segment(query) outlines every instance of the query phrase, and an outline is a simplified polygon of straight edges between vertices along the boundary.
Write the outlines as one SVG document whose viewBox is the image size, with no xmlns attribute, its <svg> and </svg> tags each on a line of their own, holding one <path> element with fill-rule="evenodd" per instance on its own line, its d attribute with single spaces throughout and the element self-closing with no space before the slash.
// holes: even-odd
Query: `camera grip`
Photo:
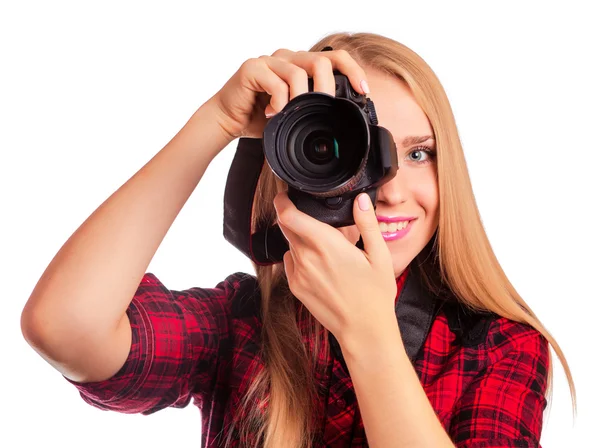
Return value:
<svg viewBox="0 0 600 448">
<path fill-rule="evenodd" d="M 325 198 L 315 197 L 291 187 L 288 187 L 288 196 L 298 210 L 320 221 L 337 228 L 347 226 L 354 225 L 353 208 L 354 200 L 363 190 L 355 191 L 348 195 Z M 376 200 L 377 188 L 364 189 L 364 192 L 368 194 L 374 205 Z"/>
</svg>

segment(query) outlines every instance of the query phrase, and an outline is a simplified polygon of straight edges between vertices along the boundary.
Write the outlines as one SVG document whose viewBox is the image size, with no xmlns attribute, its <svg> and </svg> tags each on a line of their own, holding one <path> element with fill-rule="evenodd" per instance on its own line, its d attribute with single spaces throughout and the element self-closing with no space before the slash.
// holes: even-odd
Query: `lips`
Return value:
<svg viewBox="0 0 600 448">
<path fill-rule="evenodd" d="M 377 220 L 380 222 L 390 223 L 395 222 L 411 221 L 415 219 L 416 219 L 416 217 L 412 217 L 406 216 L 407 217 L 402 216 L 398 216 L 394 217 L 390 216 L 377 216 Z"/>
<path fill-rule="evenodd" d="M 385 241 L 392 241 L 400 239 L 406 236 L 409 232 L 412 227 L 414 220 L 405 220 L 400 222 L 388 223 L 380 222 L 379 224 L 382 235 Z"/>
</svg>

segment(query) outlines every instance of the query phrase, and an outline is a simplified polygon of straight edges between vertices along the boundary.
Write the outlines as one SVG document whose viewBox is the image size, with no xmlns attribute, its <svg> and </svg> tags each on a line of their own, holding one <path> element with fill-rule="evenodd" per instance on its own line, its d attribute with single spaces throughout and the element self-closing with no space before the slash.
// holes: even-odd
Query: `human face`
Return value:
<svg viewBox="0 0 600 448">
<path fill-rule="evenodd" d="M 437 228 L 439 220 L 439 196 L 437 178 L 437 166 L 435 156 L 425 151 L 436 149 L 432 128 L 427 117 L 415 100 L 408 87 L 401 81 L 380 71 L 366 69 L 370 92 L 369 96 L 375 104 L 379 125 L 390 131 L 396 144 L 398 156 L 398 170 L 394 178 L 378 188 L 375 211 L 382 228 L 381 217 L 390 217 L 394 219 L 401 217 L 414 218 L 402 232 L 409 231 L 401 238 L 387 240 L 387 245 L 392 255 L 394 271 L 397 278 L 431 239 Z M 354 245 L 358 240 L 360 235 L 356 225 L 338 228 Z M 420 143 L 405 142 L 406 137 L 432 136 L 427 140 Z M 387 235 L 382 232 L 386 240 Z"/>
</svg>

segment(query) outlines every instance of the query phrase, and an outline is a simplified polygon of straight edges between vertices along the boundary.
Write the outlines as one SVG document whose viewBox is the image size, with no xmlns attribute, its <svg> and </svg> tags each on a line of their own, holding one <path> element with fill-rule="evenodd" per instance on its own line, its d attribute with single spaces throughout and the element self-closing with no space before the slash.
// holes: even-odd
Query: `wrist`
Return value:
<svg viewBox="0 0 600 448">
<path fill-rule="evenodd" d="M 223 114 L 213 97 L 207 101 L 196 110 L 186 125 L 189 131 L 194 136 L 194 140 L 198 142 L 215 157 L 223 149 L 233 141 L 235 137 L 228 133 L 223 126 Z"/>
<path fill-rule="evenodd" d="M 223 110 L 217 94 L 216 94 L 200 107 L 210 111 L 210 113 L 224 138 L 230 142 L 240 137 L 233 131 L 233 127 L 230 122 L 231 120 Z"/>
<path fill-rule="evenodd" d="M 365 355 L 378 353 L 389 348 L 396 351 L 399 345 L 403 348 L 403 344 L 398 323 L 396 316 L 393 314 L 386 318 L 361 329 L 356 328 L 345 332 L 339 339 L 339 343 L 346 360 L 359 359 L 364 359 Z"/>
</svg>

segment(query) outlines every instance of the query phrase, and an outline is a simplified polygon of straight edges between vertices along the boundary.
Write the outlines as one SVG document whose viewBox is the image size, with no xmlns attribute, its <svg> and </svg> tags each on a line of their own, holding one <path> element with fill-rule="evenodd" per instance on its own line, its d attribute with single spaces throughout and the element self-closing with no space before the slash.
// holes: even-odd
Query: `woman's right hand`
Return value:
<svg viewBox="0 0 600 448">
<path fill-rule="evenodd" d="M 367 94 L 360 82 L 367 79 L 365 72 L 345 50 L 320 52 L 292 51 L 285 49 L 279 49 L 270 56 L 263 56 L 245 61 L 239 69 L 213 98 L 220 110 L 219 123 L 223 130 L 234 139 L 240 137 L 261 138 L 264 128 L 269 117 L 281 111 L 290 100 L 303 93 L 308 92 L 308 76 L 314 79 L 314 91 L 335 95 L 335 83 L 333 71 L 338 70 L 349 78 L 351 85 L 357 92 Z"/>
</svg>

